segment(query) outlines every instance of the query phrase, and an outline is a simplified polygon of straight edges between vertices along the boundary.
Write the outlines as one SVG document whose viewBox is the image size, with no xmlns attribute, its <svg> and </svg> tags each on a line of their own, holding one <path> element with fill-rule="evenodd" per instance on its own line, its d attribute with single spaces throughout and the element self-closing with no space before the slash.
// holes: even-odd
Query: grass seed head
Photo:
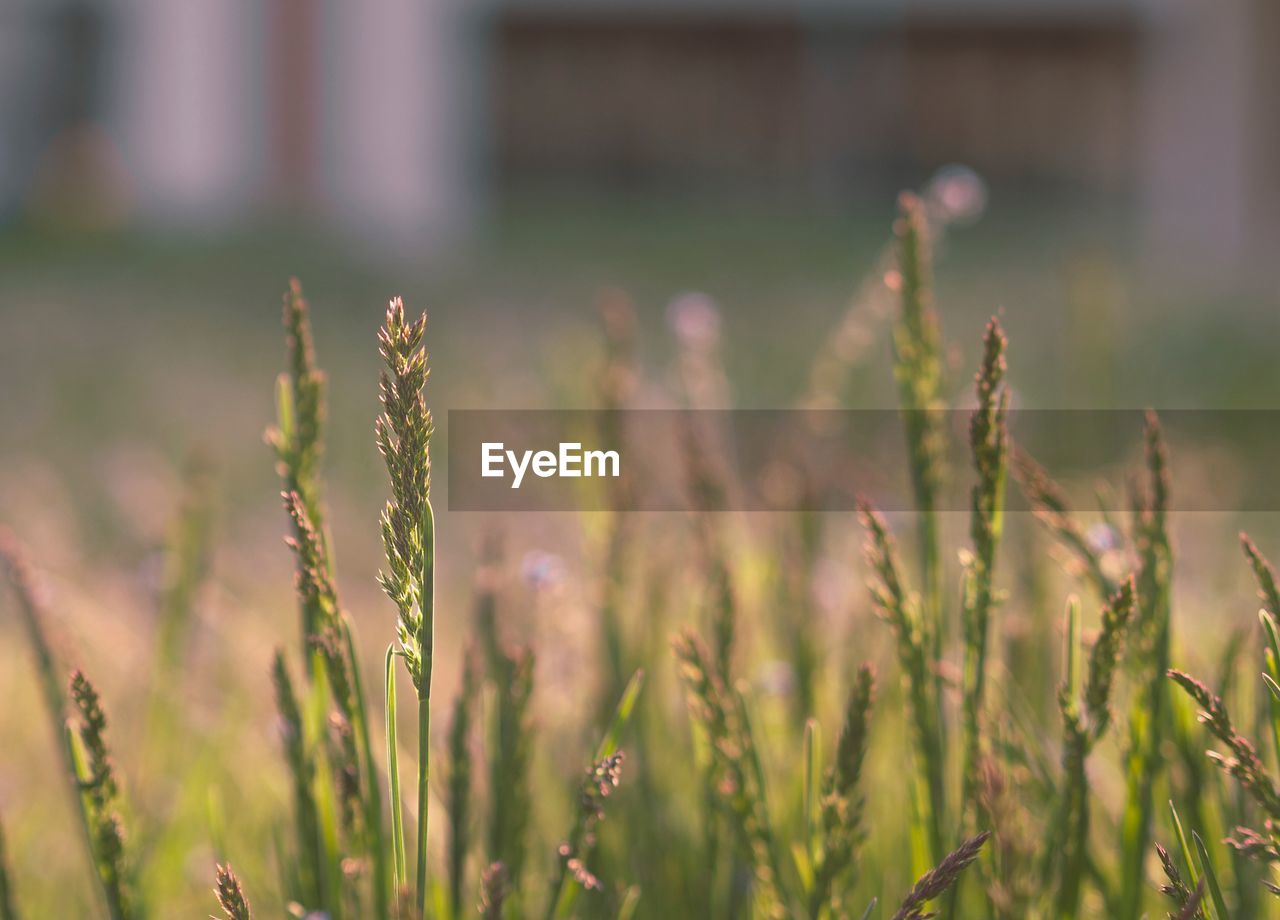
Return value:
<svg viewBox="0 0 1280 920">
<path fill-rule="evenodd" d="M 88 758 L 89 778 L 82 782 L 89 795 L 103 808 L 119 792 L 106 741 L 107 720 L 97 691 L 84 674 L 78 670 L 72 673 L 70 684 L 71 697 L 80 720 L 77 731 Z"/>
<path fill-rule="evenodd" d="M 816 915 L 822 911 L 824 903 L 829 903 L 833 917 L 841 914 L 842 892 L 836 880 L 853 869 L 857 849 L 866 834 L 862 825 L 863 799 L 858 787 L 867 750 L 869 721 L 875 693 L 874 672 L 868 664 L 859 669 L 846 703 L 844 719 L 834 760 L 824 775 L 821 798 L 822 848 L 810 893 L 810 913 Z"/>
<path fill-rule="evenodd" d="M 398 629 L 402 654 L 420 699 L 429 683 L 431 656 L 431 567 L 434 561 L 434 539 L 429 502 L 431 468 L 429 449 L 433 423 L 423 393 L 429 374 L 426 351 L 423 345 L 426 317 L 424 313 L 416 322 L 406 323 L 402 299 L 396 298 L 390 302 L 383 328 L 378 333 L 379 349 L 386 367 L 380 377 L 380 395 L 383 411 L 375 423 L 376 440 L 391 479 L 392 497 L 382 513 L 382 533 L 388 567 L 379 575 L 382 587 L 398 608 Z"/>
<path fill-rule="evenodd" d="M 1201 682 L 1180 670 L 1170 669 L 1167 675 L 1185 691 L 1200 708 L 1199 718 L 1214 736 L 1228 748 L 1231 754 L 1227 757 L 1212 751 L 1208 754 L 1227 774 L 1232 776 L 1262 807 L 1270 819 L 1280 822 L 1280 793 L 1257 753 L 1253 743 L 1236 731 L 1223 700 L 1214 694 Z"/>
<path fill-rule="evenodd" d="M 1275 571 L 1247 534 L 1242 531 L 1239 536 L 1245 554 L 1253 571 L 1259 587 L 1259 596 L 1267 610 L 1273 617 L 1280 616 L 1280 591 L 1277 587 Z"/>
<path fill-rule="evenodd" d="M 1103 610 L 1101 629 L 1091 651 L 1084 695 L 1085 712 L 1089 720 L 1091 733 L 1095 741 L 1104 732 L 1111 719 L 1110 706 L 1113 686 L 1125 631 L 1135 611 L 1135 581 L 1131 575 L 1121 586 Z"/>
<path fill-rule="evenodd" d="M 317 367 L 310 325 L 309 309 L 297 279 L 292 279 L 284 297 L 283 321 L 286 332 L 287 369 L 280 381 L 281 416 L 276 426 L 268 430 L 267 439 L 276 452 L 279 469 L 287 491 L 294 491 L 302 496 L 311 514 L 318 522 L 320 514 L 318 473 L 323 451 L 323 431 L 326 419 L 325 376 Z"/>
<path fill-rule="evenodd" d="M 229 865 L 217 865 L 215 874 L 216 878 L 215 891 L 218 901 L 228 920 L 250 920 L 251 914 L 249 903 L 243 893 L 240 883 Z"/>
<path fill-rule="evenodd" d="M 485 920 L 502 920 L 504 903 L 509 892 L 506 869 L 502 862 L 498 861 L 490 864 L 481 874 L 481 897 L 479 909 Z"/>
<path fill-rule="evenodd" d="M 925 905 L 941 896 L 956 882 L 963 871 L 976 859 L 985 843 L 990 836 L 990 832 L 983 832 L 965 841 L 956 849 L 949 854 L 936 866 L 919 879 L 894 916 L 892 920 L 925 920 L 937 914 L 924 912 Z"/>
<path fill-rule="evenodd" d="M 133 916 L 133 897 L 130 873 L 127 863 L 123 823 L 118 812 L 120 805 L 120 789 L 106 740 L 107 719 L 97 690 L 83 673 L 77 670 L 71 675 L 70 696 L 79 720 L 73 730 L 85 757 L 83 770 L 77 777 L 82 793 L 85 822 L 89 832 L 92 855 L 112 920 L 126 920 Z"/>
<path fill-rule="evenodd" d="M 747 766 L 754 756 L 754 740 L 736 692 L 725 685 L 706 645 L 693 629 L 684 629 L 672 639 L 690 714 L 701 726 L 710 741 L 712 765 L 708 787 L 730 817 L 740 845 L 752 858 L 757 897 L 764 913 L 774 916 L 781 908 L 778 874 L 773 857 L 773 836 L 762 789 L 754 772 Z"/>
</svg>

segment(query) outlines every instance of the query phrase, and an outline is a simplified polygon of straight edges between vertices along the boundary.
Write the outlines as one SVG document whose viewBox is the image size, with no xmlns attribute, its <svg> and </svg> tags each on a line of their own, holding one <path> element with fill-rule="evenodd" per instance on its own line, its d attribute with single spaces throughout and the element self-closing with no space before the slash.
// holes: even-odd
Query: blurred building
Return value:
<svg viewBox="0 0 1280 920">
<path fill-rule="evenodd" d="M 456 234 L 470 217 L 472 192 L 466 167 L 468 84 L 457 68 L 465 63 L 450 0 L 378 0 L 368 3 L 304 0 L 6 0 L 0 10 L 0 208 L 10 213 L 50 207 L 48 186 L 98 190 L 77 200 L 156 225 L 215 226 L 280 212 L 318 217 L 383 243 L 401 238 L 413 244 Z"/>
<path fill-rule="evenodd" d="M 0 19 L 0 207 L 13 213 L 62 189 L 92 188 L 95 175 L 119 193 L 99 203 L 161 224 L 225 222 L 276 210 L 313 214 L 363 234 L 412 240 L 455 236 L 470 224 L 487 195 L 521 184 L 546 182 L 609 189 L 654 188 L 821 202 L 860 186 L 917 181 L 942 163 L 962 162 L 1009 188 L 1057 187 L 1134 203 L 1156 251 L 1194 252 L 1204 267 L 1229 271 L 1242 254 L 1274 244 L 1280 177 L 1280 130 L 1272 112 L 1280 15 L 1270 0 L 824 0 L 317 0 L 8 0 Z"/>
<path fill-rule="evenodd" d="M 1137 210 L 1146 248 L 1161 272 L 1192 266 L 1208 276 L 1231 274 L 1279 242 L 1280 132 L 1272 98 L 1280 82 L 1280 7 L 1267 0 L 945 0 L 501 0 L 494 7 L 492 120 L 497 160 L 505 177 L 563 180 L 585 177 L 625 184 L 664 181 L 683 186 L 830 198 L 852 187 L 914 182 L 948 161 L 967 164 L 1007 191 L 1053 190 L 1112 198 Z"/>
</svg>

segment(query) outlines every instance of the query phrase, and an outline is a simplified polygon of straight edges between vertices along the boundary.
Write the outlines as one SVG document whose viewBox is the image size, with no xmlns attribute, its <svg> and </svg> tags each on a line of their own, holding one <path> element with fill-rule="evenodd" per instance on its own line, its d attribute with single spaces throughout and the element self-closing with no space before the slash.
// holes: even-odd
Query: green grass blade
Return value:
<svg viewBox="0 0 1280 920">
<path fill-rule="evenodd" d="M 429 826 L 428 819 L 429 796 L 430 718 L 430 704 L 429 697 L 420 696 L 418 702 L 418 736 L 417 797 L 418 802 L 416 852 L 417 904 L 425 915 L 428 897 L 427 859 Z"/>
<path fill-rule="evenodd" d="M 820 729 L 816 720 L 811 718 L 806 721 L 803 742 L 803 810 L 804 826 L 803 851 L 807 859 L 807 874 L 811 875 L 811 871 L 817 860 L 817 844 L 819 832 L 818 821 L 820 813 L 821 776 Z"/>
<path fill-rule="evenodd" d="M 308 694 L 306 705 L 305 743 L 313 753 L 314 773 L 311 784 L 311 792 L 315 806 L 317 835 L 321 857 L 321 886 L 322 906 L 334 920 L 340 920 L 342 913 L 342 859 L 338 839 L 339 815 L 335 792 L 335 784 L 328 757 L 323 756 L 323 740 L 326 729 L 330 694 L 324 661 L 318 654 L 314 663 L 314 682 Z"/>
<path fill-rule="evenodd" d="M 1264 609 L 1259 611 L 1259 618 L 1267 637 L 1267 647 L 1271 653 L 1270 660 L 1274 660 L 1278 664 L 1275 666 L 1280 667 L 1280 629 L 1277 625 L 1275 618 L 1269 611 Z"/>
<path fill-rule="evenodd" d="M 1197 867 L 1197 862 L 1193 857 L 1180 817 L 1172 801 L 1170 801 L 1169 806 L 1175 831 L 1183 858 L 1188 871 L 1189 880 L 1193 888 L 1198 884 L 1201 875 Z"/>
<path fill-rule="evenodd" d="M 1081 607 L 1079 598 L 1073 595 L 1067 601 L 1066 623 L 1065 664 L 1064 668 L 1067 697 L 1078 703 L 1081 690 L 1084 656 L 1082 644 L 1081 615 Z"/>
<path fill-rule="evenodd" d="M 1201 872 L 1207 883 L 1212 902 L 1215 915 L 1211 920 L 1230 920 L 1221 888 L 1207 850 L 1198 832 L 1193 831 L 1192 835 L 1199 867 Z"/>
<path fill-rule="evenodd" d="M 395 648 L 395 643 L 390 643 L 387 649 L 385 661 L 385 728 L 387 751 L 387 769 L 392 828 L 393 876 L 394 889 L 398 893 L 407 883 L 404 829 L 398 758 Z"/>
<path fill-rule="evenodd" d="M 1267 698 L 1269 718 L 1273 744 L 1278 763 L 1280 763 L 1280 631 L 1274 617 L 1266 610 L 1259 610 L 1259 618 L 1264 630 L 1267 642 L 1264 652 L 1264 670 L 1262 677 L 1269 691 Z"/>
<path fill-rule="evenodd" d="M 633 920 L 639 905 L 641 894 L 640 888 L 636 886 L 631 886 L 625 893 L 617 915 L 618 920 Z"/>
<path fill-rule="evenodd" d="M 630 721 L 637 701 L 644 684 L 644 670 L 637 670 L 628 682 L 619 701 L 608 729 L 596 749 L 595 760 L 598 761 L 613 755 L 617 751 L 620 740 Z"/>
<path fill-rule="evenodd" d="M 421 620 L 418 648 L 421 659 L 421 670 L 418 689 L 418 719 L 419 745 L 417 797 L 418 805 L 418 828 L 416 848 L 417 903 L 425 918 L 427 911 L 428 890 L 427 861 L 429 838 L 429 785 L 430 763 L 431 685 L 434 638 L 434 552 L 435 536 L 434 513 L 430 501 L 426 499 L 420 526 L 423 551 L 422 570 L 419 583 L 420 592 L 418 601 Z"/>
</svg>

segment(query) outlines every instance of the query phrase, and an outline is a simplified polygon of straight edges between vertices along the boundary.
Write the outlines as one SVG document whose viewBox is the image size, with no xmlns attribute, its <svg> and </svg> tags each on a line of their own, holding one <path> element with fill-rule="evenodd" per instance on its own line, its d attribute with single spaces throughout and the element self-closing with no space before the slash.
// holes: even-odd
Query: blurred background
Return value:
<svg viewBox="0 0 1280 920">
<path fill-rule="evenodd" d="M 303 0 L 164 3 L 159 0 L 8 0 L 4 7 L 0 110 L 0 215 L 9 226 L 30 222 L 104 230 L 224 231 L 269 219 L 303 220 L 415 258 L 485 234 L 523 191 L 554 190 L 558 195 L 645 196 L 848 214 L 946 163 L 963 162 L 987 178 L 1007 211 L 1015 200 L 1055 194 L 1111 204 L 1131 223 L 1133 240 L 1158 263 L 1201 276 L 1233 277 L 1276 243 L 1277 130 L 1271 118 L 1278 16 L 1264 0 L 1230 0 L 1213 8 L 1180 0 L 1033 0 L 802 2 L 519 0 L 379 2 L 359 6 Z"/>
<path fill-rule="evenodd" d="M 999 311 L 1011 338 L 1011 376 L 1019 407 L 1273 407 L 1280 294 L 1273 260 L 1280 237 L 1279 7 L 1268 0 L 549 0 L 0 0 L 0 521 L 17 530 L 54 589 L 63 621 L 117 708 L 126 711 L 150 634 L 164 544 L 184 499 L 183 468 L 212 471 L 217 545 L 196 644 L 206 679 L 189 688 L 214 742 L 274 757 L 263 700 L 271 648 L 293 641 L 292 576 L 271 456 L 262 439 L 283 354 L 278 298 L 294 274 L 311 297 L 320 362 L 330 375 L 329 499 L 346 602 L 362 629 L 373 675 L 393 614 L 374 583 L 385 477 L 370 434 L 377 409 L 375 333 L 390 295 L 430 312 L 431 405 L 442 422 L 449 407 L 585 407 L 599 402 L 591 370 L 603 356 L 596 306 L 621 296 L 634 306 L 642 361 L 654 386 L 677 379 L 682 341 L 712 329 L 728 386 L 712 403 L 775 408 L 796 404 L 833 341 L 850 371 L 832 397 L 847 406 L 893 406 L 887 332 L 874 308 L 899 190 L 920 189 L 949 213 L 938 243 L 937 298 L 958 395 L 975 365 L 983 321 Z M 44 724 L 20 714 L 38 703 L 21 644 L 6 639 L 0 690 L 16 703 L 1 716 L 0 800 L 38 902 L 74 912 L 85 893 L 62 884 L 60 847 L 26 782 L 51 762 Z M 571 581 L 582 537 L 561 515 L 503 521 L 524 602 L 559 642 L 539 666 L 569 680 L 592 588 Z M 449 514 L 441 491 L 445 608 L 465 611 L 481 520 Z M 1228 536 L 1188 564 L 1191 595 L 1251 601 L 1241 565 L 1213 574 L 1236 550 Z M 207 852 L 159 886 L 202 910 Z M 840 577 L 831 608 L 865 607 L 858 577 Z M 467 626 L 462 616 L 442 620 L 440 644 L 457 649 Z M 278 770 L 264 780 L 282 803 L 288 796 Z M 445 662 L 438 680 L 452 688 L 457 664 Z M 546 719 L 573 721 L 572 705 Z M 855 559 L 854 535 L 838 545 Z"/>
</svg>

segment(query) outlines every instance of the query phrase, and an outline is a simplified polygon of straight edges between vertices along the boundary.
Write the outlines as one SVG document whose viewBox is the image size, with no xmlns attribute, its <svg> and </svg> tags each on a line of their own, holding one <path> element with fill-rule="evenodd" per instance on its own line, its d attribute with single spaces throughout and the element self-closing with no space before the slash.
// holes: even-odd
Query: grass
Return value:
<svg viewBox="0 0 1280 920">
<path fill-rule="evenodd" d="M 560 581 L 537 566 L 523 592 L 510 583 L 500 535 L 482 540 L 469 607 L 456 591 L 436 596 L 460 539 L 431 508 L 433 429 L 427 348 L 449 350 L 394 298 L 376 340 L 382 367 L 374 435 L 391 493 L 381 515 L 381 618 L 352 613 L 377 601 L 364 589 L 340 592 L 335 520 L 322 473 L 331 420 L 307 303 L 296 281 L 284 295 L 285 366 L 275 390 L 274 450 L 293 565 L 297 636 L 271 654 L 277 748 L 270 765 L 207 729 L 190 692 L 207 672 L 202 647 L 242 638 L 203 626 L 203 597 L 217 579 L 213 491 L 203 462 L 193 462 L 163 558 L 148 676 L 138 691 L 115 672 L 103 695 L 75 667 L 95 646 L 60 634 L 61 618 L 17 538 L 4 533 L 0 553 L 36 677 L 30 718 L 51 724 L 62 760 L 56 766 L 82 829 L 42 822 L 39 834 L 81 836 L 92 892 L 75 909 L 120 920 L 182 914 L 185 887 L 229 917 L 543 918 L 692 916 L 920 919 L 931 915 L 1014 918 L 1271 917 L 1280 821 L 1280 596 L 1270 564 L 1248 537 L 1242 543 L 1264 607 L 1251 642 L 1226 643 L 1214 690 L 1174 665 L 1207 666 L 1197 639 L 1175 615 L 1173 465 L 1155 413 L 1145 423 L 1127 520 L 1077 510 L 1048 472 L 1013 444 L 1008 419 L 1019 356 L 999 317 L 987 323 L 973 379 L 967 465 L 944 468 L 944 410 L 962 399 L 933 295 L 931 245 L 940 229 L 924 198 L 904 195 L 892 245 L 869 288 L 894 304 L 880 339 L 892 356 L 915 513 L 887 516 L 863 499 L 856 515 L 746 517 L 721 511 L 736 471 L 708 456 L 713 434 L 690 427 L 679 450 L 692 507 L 687 519 L 638 517 L 625 480 L 608 498 L 609 512 L 581 517 L 585 562 Z M 637 353 L 635 320 L 624 298 L 606 298 L 601 368 L 585 385 L 607 410 L 634 406 L 650 381 Z M 679 400 L 695 407 L 729 390 L 717 339 L 678 342 Z M 47 914 L 10 834 L 0 837 L 0 918 Z M 816 585 L 834 567 L 870 584 L 844 600 L 844 629 L 819 621 Z M 249 693 L 237 739 L 270 733 Z M 164 777 L 200 766 L 199 806 Z M 945 511 L 945 485 L 967 478 L 968 514 Z M 1044 645 L 1062 666 L 1029 670 L 1016 650 Z M 1009 512 L 1009 473 L 1042 527 Z M 842 352 L 820 355 L 823 380 L 848 379 L 839 367 Z M 1065 626 L 1025 635 L 1027 622 L 1049 624 L 1066 602 Z M 625 446 L 628 433 L 607 418 L 601 438 Z M 865 533 L 865 568 L 849 549 L 857 526 Z M 437 664 L 459 677 L 452 700 Z M 1257 646 L 1257 679 L 1239 662 Z M 189 886 L 184 864 L 197 864 L 205 880 Z M 233 693 L 240 667 L 213 691 Z M 140 702 L 147 728 L 129 729 Z"/>
</svg>

